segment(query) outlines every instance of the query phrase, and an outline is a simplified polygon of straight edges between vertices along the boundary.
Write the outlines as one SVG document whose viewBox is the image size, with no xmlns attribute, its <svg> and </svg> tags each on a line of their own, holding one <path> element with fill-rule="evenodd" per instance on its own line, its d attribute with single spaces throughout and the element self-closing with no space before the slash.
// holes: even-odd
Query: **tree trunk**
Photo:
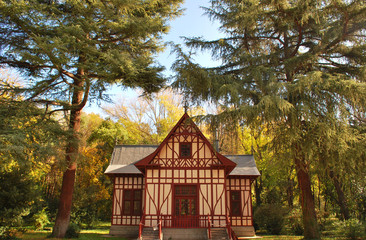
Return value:
<svg viewBox="0 0 366 240">
<path fill-rule="evenodd" d="M 286 190 L 287 194 L 287 201 L 288 205 L 292 210 L 293 206 L 294 194 L 293 195 L 294 191 L 294 180 L 290 177 L 288 177 L 287 188 Z"/>
<path fill-rule="evenodd" d="M 334 174 L 333 170 L 330 170 L 329 174 L 332 180 L 335 187 L 337 194 L 338 200 L 337 202 L 340 207 L 341 213 L 344 220 L 348 220 L 350 217 L 349 209 L 348 208 L 346 198 L 342 189 L 341 183 L 339 182 L 338 177 Z"/>
<path fill-rule="evenodd" d="M 262 184 L 261 175 L 259 178 L 259 182 L 258 184 L 258 179 L 255 180 L 255 186 L 254 184 L 255 189 L 256 205 L 257 207 L 261 205 L 262 203 L 261 195 L 262 189 Z"/>
<path fill-rule="evenodd" d="M 64 173 L 63 178 L 61 190 L 59 206 L 52 234 L 52 237 L 59 238 L 63 238 L 65 235 L 69 225 L 71 212 L 72 203 L 72 199 L 74 187 L 77 165 L 77 160 L 79 152 L 79 135 L 81 119 L 81 111 L 82 107 L 81 104 L 83 100 L 84 91 L 83 90 L 84 81 L 74 81 L 75 87 L 73 93 L 72 103 L 73 107 L 70 113 L 70 119 L 69 128 L 72 132 L 72 134 L 68 140 L 66 151 L 66 160 L 68 167 Z"/>
<path fill-rule="evenodd" d="M 299 156 L 295 156 L 295 164 L 297 175 L 300 190 L 301 200 L 302 213 L 304 229 L 304 239 L 320 239 L 320 233 L 318 228 L 314 199 L 311 189 L 311 183 L 310 178 L 307 167 L 303 160 Z"/>
</svg>

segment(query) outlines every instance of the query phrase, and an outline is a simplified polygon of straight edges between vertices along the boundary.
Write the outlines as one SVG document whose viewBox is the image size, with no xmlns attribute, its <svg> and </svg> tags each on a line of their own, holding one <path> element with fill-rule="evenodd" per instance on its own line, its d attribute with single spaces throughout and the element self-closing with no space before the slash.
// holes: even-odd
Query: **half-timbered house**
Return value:
<svg viewBox="0 0 366 240">
<path fill-rule="evenodd" d="M 218 239 L 220 234 L 233 239 L 237 236 L 254 236 L 251 190 L 251 185 L 254 179 L 260 175 L 252 155 L 235 155 L 225 156 L 216 151 L 186 112 L 159 146 L 143 145 L 138 146 L 128 145 L 117 145 L 114 150 L 111 162 L 105 173 L 109 175 L 114 181 L 114 187 L 111 235 L 122 235 L 126 237 L 139 237 L 143 239 L 149 235 L 156 235 L 155 238 L 174 239 Z"/>
</svg>

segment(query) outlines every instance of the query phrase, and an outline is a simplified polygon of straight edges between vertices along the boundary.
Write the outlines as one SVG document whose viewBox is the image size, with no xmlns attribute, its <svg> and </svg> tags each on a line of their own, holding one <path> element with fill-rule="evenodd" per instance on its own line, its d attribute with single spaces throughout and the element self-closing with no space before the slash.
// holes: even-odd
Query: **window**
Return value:
<svg viewBox="0 0 366 240">
<path fill-rule="evenodd" d="M 241 196 L 240 191 L 230 191 L 230 195 L 231 211 L 231 215 L 234 216 L 241 216 Z"/>
<path fill-rule="evenodd" d="M 141 215 L 142 211 L 142 190 L 124 190 L 123 201 L 123 215 L 132 215 L 137 216 Z"/>
<path fill-rule="evenodd" d="M 180 158 L 191 158 L 192 155 L 191 150 L 191 143 L 180 143 Z"/>
<path fill-rule="evenodd" d="M 197 214 L 196 206 L 197 198 L 197 186 L 195 185 L 177 185 L 176 184 L 174 193 L 175 199 L 175 215 L 178 216 L 192 216 Z"/>
<path fill-rule="evenodd" d="M 195 185 L 176 185 L 175 188 L 175 196 L 196 196 L 197 194 L 197 186 Z"/>
</svg>

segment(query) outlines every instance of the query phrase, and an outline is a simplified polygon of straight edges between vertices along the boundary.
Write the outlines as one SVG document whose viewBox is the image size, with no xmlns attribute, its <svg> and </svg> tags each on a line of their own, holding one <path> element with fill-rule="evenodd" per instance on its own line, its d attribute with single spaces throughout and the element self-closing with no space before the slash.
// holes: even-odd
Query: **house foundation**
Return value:
<svg viewBox="0 0 366 240">
<path fill-rule="evenodd" d="M 206 240 L 208 239 L 207 234 L 207 229 L 203 228 L 192 228 L 188 229 L 178 228 L 165 228 L 161 231 L 163 231 L 164 239 L 179 240 Z"/>
<path fill-rule="evenodd" d="M 116 225 L 112 225 L 110 229 L 109 235 L 116 236 L 118 236 L 126 238 L 137 238 L 137 237 L 139 233 L 139 226 L 126 226 Z"/>
<path fill-rule="evenodd" d="M 255 230 L 253 226 L 232 226 L 231 228 L 233 229 L 237 237 L 251 237 L 255 236 Z"/>
</svg>

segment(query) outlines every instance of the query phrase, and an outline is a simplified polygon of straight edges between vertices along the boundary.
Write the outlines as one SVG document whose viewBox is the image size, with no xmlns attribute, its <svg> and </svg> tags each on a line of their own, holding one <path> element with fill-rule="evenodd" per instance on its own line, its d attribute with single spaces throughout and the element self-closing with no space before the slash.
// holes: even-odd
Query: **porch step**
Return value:
<svg viewBox="0 0 366 240">
<path fill-rule="evenodd" d="M 226 228 L 211 228 L 211 239 L 214 240 L 228 240 L 228 236 Z"/>
<path fill-rule="evenodd" d="M 159 230 L 155 230 L 151 227 L 145 227 L 144 229 L 143 227 L 142 236 L 142 240 L 159 240 Z"/>
</svg>

